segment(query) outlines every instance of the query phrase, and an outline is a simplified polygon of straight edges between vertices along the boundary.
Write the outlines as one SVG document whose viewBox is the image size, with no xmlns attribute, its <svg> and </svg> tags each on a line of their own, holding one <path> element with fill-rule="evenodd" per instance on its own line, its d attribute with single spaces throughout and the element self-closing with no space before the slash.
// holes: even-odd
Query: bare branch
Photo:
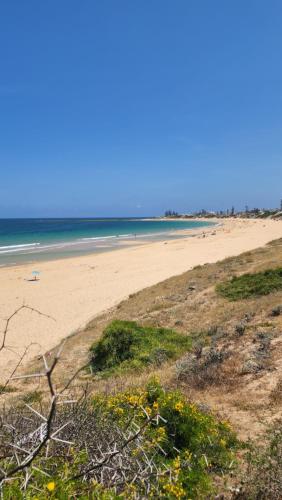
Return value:
<svg viewBox="0 0 282 500">
<path fill-rule="evenodd" d="M 5 328 L 4 329 L 2 343 L 0 346 L 0 352 L 5 348 L 5 344 L 8 331 L 10 322 L 21 310 L 26 309 L 35 312 L 41 316 L 45 317 L 54 321 L 56 321 L 54 318 L 46 314 L 45 314 L 38 310 L 34 308 L 27 305 L 23 304 L 10 315 L 6 320 Z"/>
<path fill-rule="evenodd" d="M 62 388 L 57 388 L 54 379 L 54 373 L 60 360 L 64 341 L 50 360 L 42 356 L 42 366 L 37 373 L 22 375 L 15 375 L 28 349 L 23 354 L 7 382 L 14 380 L 38 379 L 45 380 L 50 400 L 48 404 L 44 402 L 38 407 L 28 403 L 20 411 L 11 409 L 9 415 L 4 414 L 0 420 L 1 443 L 0 447 L 1 451 L 0 486 L 14 478 L 21 478 L 21 489 L 25 490 L 31 481 L 34 471 L 40 471 L 44 476 L 51 477 L 43 470 L 47 459 L 56 457 L 60 460 L 71 461 L 73 458 L 71 449 L 86 452 L 87 460 L 68 481 L 91 477 L 103 485 L 117 489 L 126 484 L 142 482 L 146 498 L 150 493 L 152 475 L 155 479 L 164 475 L 171 476 L 171 469 L 163 467 L 159 467 L 158 453 L 166 454 L 160 444 L 156 443 L 148 450 L 146 446 L 146 430 L 151 423 L 158 425 L 163 418 L 157 413 L 150 415 L 146 408 L 142 407 L 141 401 L 132 408 L 132 412 L 122 428 L 110 414 L 105 420 L 105 415 L 99 413 L 99 407 L 94 408 L 89 396 L 88 383 L 82 388 L 83 392 L 82 396 L 69 390 L 80 372 L 89 367 L 88 363 L 77 370 Z M 15 315 L 25 308 L 48 317 L 37 310 L 24 305 L 19 308 L 7 319 L 0 351 L 6 348 L 7 334 L 10 322 Z M 140 409 L 144 413 L 140 424 Z M 137 457 L 132 452 L 137 450 Z"/>
</svg>

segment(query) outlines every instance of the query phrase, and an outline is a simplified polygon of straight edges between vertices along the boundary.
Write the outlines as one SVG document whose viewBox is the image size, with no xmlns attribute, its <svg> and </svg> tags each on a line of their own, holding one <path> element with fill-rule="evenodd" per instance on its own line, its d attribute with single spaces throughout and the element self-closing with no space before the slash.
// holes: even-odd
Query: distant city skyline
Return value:
<svg viewBox="0 0 282 500">
<path fill-rule="evenodd" d="M 282 32 L 281 28 L 282 4 L 276 0 L 242 1 L 179 0 L 175 2 L 164 0 L 133 2 L 128 0 L 100 2 L 67 0 L 43 2 L 16 0 L 2 3 L 0 10 L 0 42 L 1 64 L 0 87 L 0 217 L 63 217 L 160 215 L 170 208 L 179 212 L 192 212 L 198 210 L 221 210 L 233 207 L 242 211 L 247 203 L 249 207 L 279 207 L 281 195 L 282 133 L 282 71 L 281 64 Z"/>
</svg>

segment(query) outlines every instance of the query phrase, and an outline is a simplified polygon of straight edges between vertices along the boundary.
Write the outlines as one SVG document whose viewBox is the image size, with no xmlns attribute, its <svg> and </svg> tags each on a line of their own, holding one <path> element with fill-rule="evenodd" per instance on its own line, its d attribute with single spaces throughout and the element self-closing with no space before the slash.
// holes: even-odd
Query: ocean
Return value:
<svg viewBox="0 0 282 500">
<path fill-rule="evenodd" d="M 182 237 L 178 230 L 191 230 L 208 226 L 214 223 L 204 221 L 178 220 L 166 220 L 138 218 L 55 218 L 49 219 L 39 218 L 37 219 L 0 219 L 0 266 L 13 265 L 25 262 L 30 262 L 42 260 L 47 260 L 85 254 L 97 251 L 106 251 L 118 248 L 127 241 L 136 242 L 151 240 L 160 240 L 164 239 Z"/>
</svg>

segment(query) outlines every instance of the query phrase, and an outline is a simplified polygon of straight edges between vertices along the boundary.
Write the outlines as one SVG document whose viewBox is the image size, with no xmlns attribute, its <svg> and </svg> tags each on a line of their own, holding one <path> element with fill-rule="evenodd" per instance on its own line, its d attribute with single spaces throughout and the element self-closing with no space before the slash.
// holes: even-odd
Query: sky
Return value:
<svg viewBox="0 0 282 500">
<path fill-rule="evenodd" d="M 282 2 L 278 0 L 75 0 L 11 0 L 0 2 L 0 217 L 55 217 L 159 215 L 167 209 L 188 212 L 204 208 L 212 210 L 231 208 L 279 206 L 282 195 Z"/>
</svg>

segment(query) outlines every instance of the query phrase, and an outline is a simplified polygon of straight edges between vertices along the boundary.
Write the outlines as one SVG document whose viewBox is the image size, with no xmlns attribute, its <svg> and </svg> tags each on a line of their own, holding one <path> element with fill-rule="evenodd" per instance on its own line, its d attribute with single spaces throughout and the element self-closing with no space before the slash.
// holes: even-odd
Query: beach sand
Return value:
<svg viewBox="0 0 282 500">
<path fill-rule="evenodd" d="M 0 269 L 0 332 L 5 331 L 5 321 L 16 309 L 25 304 L 52 318 L 48 318 L 26 309 L 21 310 L 10 322 L 6 338 L 7 348 L 0 350 L 1 380 L 8 377 L 25 348 L 29 346 L 25 362 L 47 351 L 60 342 L 63 338 L 84 327 L 93 317 L 124 299 L 130 294 L 201 264 L 214 262 L 264 245 L 271 240 L 282 237 L 282 221 L 266 220 L 249 220 L 229 219 L 220 221 L 220 226 L 202 229 L 192 237 L 130 246 L 110 252 L 46 262 L 41 262 L 37 265 L 28 264 Z M 34 266 L 40 270 L 40 281 L 29 281 Z"/>
</svg>

